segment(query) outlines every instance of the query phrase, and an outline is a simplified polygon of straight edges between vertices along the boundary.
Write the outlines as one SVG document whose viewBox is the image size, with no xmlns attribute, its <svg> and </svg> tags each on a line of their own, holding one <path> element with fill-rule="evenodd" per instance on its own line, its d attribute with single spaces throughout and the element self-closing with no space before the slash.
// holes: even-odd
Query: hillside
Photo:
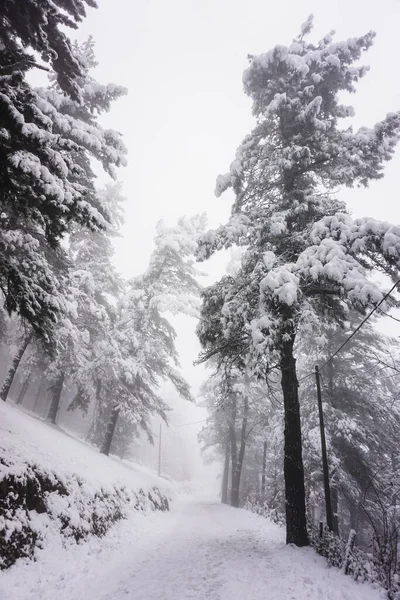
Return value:
<svg viewBox="0 0 400 600">
<path fill-rule="evenodd" d="M 134 463 L 122 462 L 118 459 L 101 455 L 96 449 L 75 438 L 59 428 L 20 410 L 7 403 L 0 403 L 0 454 L 3 458 L 9 457 L 17 464 L 27 463 L 33 460 L 37 465 L 47 469 L 55 469 L 59 475 L 74 473 L 84 479 L 89 485 L 106 487 L 117 484 L 130 485 L 134 489 L 156 486 L 167 492 L 171 491 L 171 483 L 164 479 L 160 478 L 153 472 Z"/>
<path fill-rule="evenodd" d="M 6 569 L 19 560 L 37 558 L 40 553 L 57 545 L 63 546 L 87 540 L 93 536 L 102 537 L 114 523 L 129 516 L 132 512 L 168 509 L 168 498 L 172 492 L 172 484 L 138 465 L 102 455 L 97 450 L 74 438 L 58 428 L 31 416 L 8 404 L 0 405 L 0 567 Z"/>
</svg>

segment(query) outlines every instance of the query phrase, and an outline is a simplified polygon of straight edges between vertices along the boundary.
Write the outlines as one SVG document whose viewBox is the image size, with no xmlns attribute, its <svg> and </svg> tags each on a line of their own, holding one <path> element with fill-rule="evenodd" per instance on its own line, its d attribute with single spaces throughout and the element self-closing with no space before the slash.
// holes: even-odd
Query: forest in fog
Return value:
<svg viewBox="0 0 400 600">
<path fill-rule="evenodd" d="M 400 599 L 399 516 L 400 488 L 400 294 L 400 225 L 365 214 L 356 216 L 347 200 L 364 189 L 374 190 L 378 207 L 387 166 L 396 160 L 400 129 L 398 105 L 372 122 L 359 122 L 352 102 L 364 80 L 375 76 L 367 65 L 376 40 L 373 30 L 347 38 L 332 31 L 317 37 L 312 14 L 296 30 L 284 26 L 282 43 L 248 56 L 242 79 L 251 125 L 230 149 L 230 169 L 216 177 L 214 203 L 225 203 L 226 214 L 210 215 L 209 203 L 190 202 L 196 180 L 185 190 L 185 209 L 176 217 L 173 188 L 164 185 L 162 202 L 172 210 L 169 220 L 141 198 L 142 181 L 135 148 L 131 162 L 123 131 L 111 125 L 129 95 L 151 96 L 145 86 L 128 90 L 122 84 L 101 82 L 97 52 L 103 33 L 75 38 L 75 32 L 97 6 L 95 0 L 4 0 L 0 7 L 0 399 L 0 568 L 5 572 L 5 595 L 15 589 L 20 600 L 53 597 L 57 579 L 37 582 L 40 564 L 51 578 L 69 579 L 53 562 L 78 573 L 79 588 L 65 588 L 66 597 L 120 600 L 125 592 L 133 599 L 178 598 L 230 598 L 246 589 L 245 569 L 255 569 L 271 549 L 272 567 L 248 578 L 255 582 L 251 598 L 263 598 L 269 585 L 277 598 L 379 598 Z M 131 251 L 129 276 L 119 268 L 118 249 L 122 239 L 134 243 L 145 208 L 157 221 L 139 253 Z M 132 585 L 141 557 L 123 565 L 115 547 L 129 548 L 139 531 L 151 541 L 141 550 L 147 561 L 137 589 Z M 162 186 L 161 162 L 168 161 L 150 135 L 151 173 L 145 188 Z M 110 587 L 95 591 L 78 565 L 87 562 L 91 579 L 101 581 L 100 565 L 113 565 Z M 226 540 L 233 540 L 241 568 L 229 564 Z M 137 187 L 124 185 L 124 170 L 139 181 Z M 154 79 L 162 66 L 150 60 L 147 68 Z M 153 574 L 163 568 L 169 583 L 160 595 L 164 579 Z M 178 123 L 176 140 L 170 138 L 171 156 L 180 143 Z M 298 549 L 311 545 L 319 560 Z M 195 160 L 196 178 L 202 180 L 202 164 Z M 396 178 L 390 203 L 398 203 Z M 125 121 L 141 119 L 133 109 Z M 91 553 L 101 557 L 97 566 L 90 562 Z M 174 552 L 161 550 L 171 542 Z"/>
</svg>

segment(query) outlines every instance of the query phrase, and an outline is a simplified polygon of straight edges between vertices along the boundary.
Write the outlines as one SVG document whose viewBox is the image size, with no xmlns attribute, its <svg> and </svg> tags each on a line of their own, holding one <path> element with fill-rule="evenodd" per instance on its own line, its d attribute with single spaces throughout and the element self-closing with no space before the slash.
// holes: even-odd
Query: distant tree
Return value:
<svg viewBox="0 0 400 600">
<path fill-rule="evenodd" d="M 228 473 L 230 464 L 231 481 L 230 492 L 230 505 L 238 507 L 240 503 L 240 487 L 245 455 L 256 434 L 266 426 L 268 401 L 266 394 L 266 386 L 250 378 L 236 369 L 223 373 L 217 371 L 202 385 L 201 394 L 204 399 L 202 405 L 208 408 L 209 416 L 199 435 L 199 439 L 205 450 L 214 449 L 220 457 L 224 457 L 224 465 L 222 501 L 227 503 L 228 497 Z"/>
<path fill-rule="evenodd" d="M 149 266 L 145 273 L 129 282 L 126 293 L 119 303 L 117 320 L 112 336 L 112 341 L 105 350 L 102 359 L 109 374 L 104 383 L 105 396 L 110 399 L 111 412 L 101 449 L 106 455 L 110 452 L 112 441 L 119 417 L 130 422 L 147 433 L 149 440 L 153 440 L 150 419 L 153 415 L 159 415 L 165 420 L 168 407 L 157 392 L 161 382 L 169 380 L 183 398 L 191 399 L 189 387 L 177 368 L 179 364 L 177 351 L 175 347 L 175 330 L 164 314 L 197 314 L 199 306 L 199 285 L 195 278 L 197 274 L 193 258 L 199 234 L 204 228 L 204 216 L 180 220 L 177 227 L 167 228 L 161 222 L 158 226 L 155 241 L 156 248 L 151 256 Z"/>
<path fill-rule="evenodd" d="M 0 397 L 4 402 L 6 401 L 17 370 L 24 355 L 26 350 L 30 343 L 33 337 L 33 331 L 24 331 L 19 341 L 19 347 L 12 361 L 12 363 L 4 381 L 2 387 L 0 391 Z"/>
<path fill-rule="evenodd" d="M 240 146 L 228 174 L 218 177 L 216 195 L 231 187 L 235 195 L 231 218 L 227 225 L 205 235 L 197 256 L 204 260 L 218 249 L 236 244 L 247 248 L 243 256 L 241 271 L 236 277 L 225 278 L 207 292 L 199 332 L 206 355 L 227 353 L 226 346 L 231 343 L 231 358 L 244 352 L 251 356 L 254 364 L 262 357 L 258 372 L 278 366 L 281 371 L 285 421 L 284 471 L 285 475 L 287 542 L 302 546 L 308 544 L 298 385 L 294 345 L 303 325 L 325 319 L 333 319 L 343 323 L 349 308 L 363 312 L 383 298 L 382 289 L 368 277 L 374 269 L 384 271 L 396 280 L 399 276 L 400 229 L 371 219 L 353 219 L 335 196 L 337 186 L 368 185 L 369 181 L 381 178 L 384 163 L 392 158 L 400 134 L 400 114 L 394 112 L 370 129 L 364 127 L 354 132 L 352 127 L 343 127 L 341 119 L 353 116 L 353 109 L 340 103 L 339 96 L 342 91 L 353 92 L 357 81 L 367 72 L 366 67 L 354 65 L 372 44 L 374 33 L 342 42 L 334 42 L 331 33 L 314 45 L 306 39 L 312 28 L 311 17 L 302 28 L 300 36 L 289 46 L 277 46 L 267 53 L 252 57 L 244 76 L 245 91 L 252 99 L 256 125 Z M 218 297 L 219 307 L 212 307 L 213 297 Z"/>
</svg>

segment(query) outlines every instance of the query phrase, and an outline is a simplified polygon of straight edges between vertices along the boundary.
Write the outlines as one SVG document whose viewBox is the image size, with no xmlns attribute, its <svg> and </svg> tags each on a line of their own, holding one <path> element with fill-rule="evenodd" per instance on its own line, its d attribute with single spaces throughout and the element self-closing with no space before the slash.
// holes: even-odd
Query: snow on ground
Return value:
<svg viewBox="0 0 400 600">
<path fill-rule="evenodd" d="M 91 447 L 58 428 L 30 414 L 25 413 L 11 404 L 0 402 L 0 455 L 11 460 L 14 464 L 33 463 L 46 470 L 52 470 L 59 476 L 75 474 L 95 489 L 103 488 L 105 490 L 112 486 L 121 484 L 137 492 L 141 488 L 147 490 L 156 485 L 163 492 L 168 495 L 173 491 L 173 484 L 162 478 L 157 477 L 153 472 L 134 463 L 126 461 L 122 462 L 116 458 L 102 456 L 97 449 Z"/>
<path fill-rule="evenodd" d="M 151 512 L 132 512 L 128 519 L 120 521 L 102 538 L 91 537 L 80 545 L 59 536 L 52 536 L 49 544 L 37 551 L 36 561 L 21 559 L 11 568 L 0 573 L 0 600 L 123 600 L 378 600 L 384 593 L 370 586 L 358 584 L 327 565 L 312 549 L 299 549 L 284 545 L 284 531 L 263 518 L 249 512 L 224 506 L 200 497 L 195 501 L 183 496 L 173 501 L 171 513 Z M 132 463 L 128 464 L 106 457 L 55 427 L 50 426 L 10 405 L 0 403 L 0 456 L 6 454 L 16 465 L 29 461 L 60 475 L 75 473 L 95 488 L 120 484 L 137 491 L 141 487 L 146 490 L 155 484 L 168 494 L 175 490 L 175 485 Z"/>
<path fill-rule="evenodd" d="M 383 592 L 365 584 L 358 584 L 335 569 L 327 567 L 325 561 L 310 548 L 302 549 L 284 545 L 284 531 L 263 518 L 252 513 L 210 502 L 179 499 L 170 513 L 135 514 L 126 521 L 120 521 L 101 539 L 91 538 L 87 543 L 75 546 L 53 548 L 41 551 L 36 563 L 19 563 L 0 576 L 0 600 L 120 600 L 377 600 L 384 597 Z"/>
</svg>

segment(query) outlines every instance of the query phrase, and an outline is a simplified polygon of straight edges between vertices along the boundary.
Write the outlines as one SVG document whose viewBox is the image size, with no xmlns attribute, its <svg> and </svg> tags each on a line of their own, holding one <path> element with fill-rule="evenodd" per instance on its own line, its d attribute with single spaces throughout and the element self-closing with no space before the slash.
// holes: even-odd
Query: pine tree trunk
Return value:
<svg viewBox="0 0 400 600">
<path fill-rule="evenodd" d="M 100 379 L 97 379 L 96 386 L 96 391 L 94 408 L 91 423 L 88 431 L 86 435 L 86 440 L 93 443 L 95 440 L 98 427 L 98 423 L 101 410 L 100 410 L 102 383 Z"/>
<path fill-rule="evenodd" d="M 236 433 L 234 425 L 230 425 L 230 436 L 231 458 L 231 486 L 230 505 L 234 507 L 239 507 L 239 496 L 238 475 L 237 444 L 236 437 Z"/>
<path fill-rule="evenodd" d="M 281 380 L 284 402 L 285 425 L 284 432 L 284 468 L 286 511 L 286 543 L 293 543 L 298 546 L 305 546 L 309 544 L 306 523 L 304 472 L 302 456 L 302 448 L 300 414 L 300 409 L 298 395 L 298 382 L 296 372 L 296 363 L 293 353 L 294 335 L 291 340 L 283 342 L 282 346 L 280 367 L 282 376 Z"/>
<path fill-rule="evenodd" d="M 59 410 L 61 397 L 65 376 L 64 372 L 62 371 L 59 376 L 53 388 L 53 394 L 48 414 L 47 419 L 51 421 L 55 425 L 57 421 L 57 415 Z"/>
<path fill-rule="evenodd" d="M 110 452 L 112 442 L 116 427 L 119 415 L 120 409 L 116 406 L 114 406 L 111 413 L 110 419 L 107 426 L 106 432 L 103 443 L 101 447 L 100 452 L 108 456 Z"/>
<path fill-rule="evenodd" d="M 21 362 L 23 356 L 27 348 L 33 337 L 33 333 L 30 333 L 25 337 L 21 346 L 17 352 L 12 362 L 12 364 L 4 381 L 0 393 L 0 397 L 4 402 L 6 401 L 12 384 L 17 370 Z"/>
<path fill-rule="evenodd" d="M 231 502 L 231 506 L 235 507 L 239 507 L 240 503 L 240 498 L 239 494 L 241 475 L 246 444 L 247 419 L 248 417 L 248 399 L 244 398 L 244 406 L 240 442 L 239 453 L 237 453 L 236 431 L 234 427 L 231 428 L 231 442 L 232 464 L 232 479 Z M 236 417 L 236 407 L 235 409 L 235 419 Z"/>
<path fill-rule="evenodd" d="M 40 381 L 36 394 L 33 408 L 33 412 L 36 413 L 38 412 L 38 405 L 41 397 L 43 386 L 43 377 Z"/>
<path fill-rule="evenodd" d="M 29 386 L 30 380 L 31 380 L 32 372 L 30 371 L 24 381 L 18 396 L 16 404 L 21 405 L 22 404 Z"/>
<path fill-rule="evenodd" d="M 221 502 L 228 505 L 228 491 L 229 473 L 230 453 L 230 449 L 229 438 L 226 444 L 225 455 L 222 485 Z"/>
<path fill-rule="evenodd" d="M 231 456 L 231 482 L 230 505 L 238 508 L 239 498 L 239 493 L 237 479 L 237 450 L 236 427 L 237 405 L 235 396 L 232 393 L 231 397 L 232 407 L 230 416 L 229 429 L 230 446 Z"/>
<path fill-rule="evenodd" d="M 264 441 L 263 446 L 263 459 L 262 464 L 261 485 L 261 495 L 264 499 L 266 488 L 266 468 L 267 448 L 267 441 Z"/>
<path fill-rule="evenodd" d="M 231 482 L 232 480 L 231 499 L 231 506 L 234 507 L 239 507 L 239 494 L 240 476 L 238 471 L 238 467 L 236 465 L 236 469 L 232 469 L 232 477 Z"/>
</svg>

